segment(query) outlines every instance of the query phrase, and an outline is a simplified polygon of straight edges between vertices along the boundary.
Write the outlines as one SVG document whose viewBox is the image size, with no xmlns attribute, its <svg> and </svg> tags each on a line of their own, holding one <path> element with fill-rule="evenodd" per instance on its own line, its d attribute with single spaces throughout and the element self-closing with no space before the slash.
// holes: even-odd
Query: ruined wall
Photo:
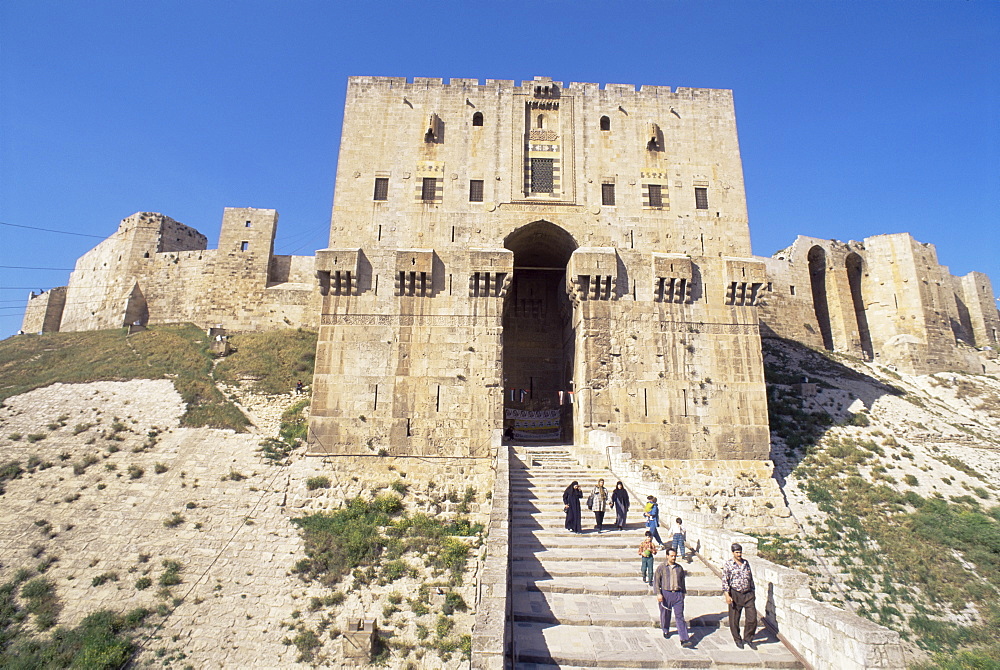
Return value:
<svg viewBox="0 0 1000 670">
<path fill-rule="evenodd" d="M 562 83 L 543 78 L 525 82 L 417 79 L 357 77 L 349 81 L 329 248 L 319 253 L 320 282 L 330 286 L 323 303 L 310 437 L 315 452 L 338 453 L 383 449 L 393 453 L 475 453 L 502 425 L 504 408 L 562 411 L 565 439 L 585 440 L 589 430 L 622 431 L 637 449 L 665 457 L 766 458 L 769 441 L 754 301 L 764 278 L 759 261 L 751 259 L 743 181 L 731 91 Z M 574 406 L 560 405 L 557 391 L 574 392 Z M 524 390 L 524 399 L 510 400 L 509 390 Z"/>
<path fill-rule="evenodd" d="M 997 319 L 989 280 L 980 273 L 971 273 L 965 278 L 953 277 L 945 266 L 939 265 L 934 246 L 916 241 L 908 233 L 868 237 L 861 243 L 800 237 L 789 247 L 764 260 L 769 284 L 761 303 L 761 323 L 764 334 L 782 337 L 882 362 L 918 374 L 946 370 L 982 371 L 982 367 L 973 350 L 958 343 L 981 347 L 996 343 Z"/>
<path fill-rule="evenodd" d="M 971 338 L 971 343 L 978 347 L 991 347 L 996 350 L 1000 345 L 1000 317 L 989 276 L 975 271 L 957 279 L 958 286 L 954 290 L 959 297 L 959 316 L 963 324 L 967 323 L 966 327 Z"/>
<path fill-rule="evenodd" d="M 66 287 L 57 287 L 39 294 L 30 293 L 22 324 L 21 330 L 25 333 L 55 332 L 59 330 L 59 326 L 66 301 Z"/>
<path fill-rule="evenodd" d="M 138 213 L 122 220 L 116 233 L 82 256 L 77 262 L 68 284 L 66 303 L 59 330 L 78 331 L 126 326 L 126 312 L 134 311 L 142 296 L 135 293 L 137 283 L 148 274 L 147 266 L 160 254 L 206 249 L 207 238 L 195 230 L 158 213 Z"/>
<path fill-rule="evenodd" d="M 313 257 L 273 256 L 273 244 L 277 222 L 276 211 L 250 208 L 225 208 L 218 249 L 208 250 L 205 235 L 158 213 L 138 213 L 123 220 L 116 233 L 80 258 L 65 289 L 65 309 L 53 330 L 76 331 L 120 327 L 134 322 L 153 324 L 189 321 L 203 327 L 222 327 L 234 330 L 262 330 L 287 327 L 317 327 L 321 295 Z M 34 326 L 42 303 L 33 303 L 25 324 Z"/>
</svg>

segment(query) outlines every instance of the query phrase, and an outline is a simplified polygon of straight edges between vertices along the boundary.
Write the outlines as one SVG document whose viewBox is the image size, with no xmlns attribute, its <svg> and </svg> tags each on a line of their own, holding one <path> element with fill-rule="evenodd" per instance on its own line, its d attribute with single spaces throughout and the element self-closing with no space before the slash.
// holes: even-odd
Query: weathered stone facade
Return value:
<svg viewBox="0 0 1000 670">
<path fill-rule="evenodd" d="M 762 329 L 765 335 L 773 334 L 820 348 L 849 353 L 918 374 L 949 370 L 982 372 L 982 362 L 975 349 L 998 348 L 1000 324 L 989 277 L 976 271 L 957 278 L 938 262 L 934 245 L 918 242 L 906 233 L 870 237 L 861 242 L 841 242 L 800 236 L 792 246 L 766 260 L 768 284 L 760 302 Z"/>
<path fill-rule="evenodd" d="M 315 454 L 483 456 L 512 417 L 542 417 L 561 438 L 585 446 L 613 440 L 636 459 L 765 460 L 770 450 L 759 331 L 921 372 L 982 369 L 976 348 L 997 347 L 1000 324 L 989 279 L 977 272 L 958 279 L 937 263 L 934 248 L 901 233 L 845 243 L 803 237 L 771 259 L 752 256 L 732 93 L 724 90 L 559 82 L 544 77 L 524 82 L 356 77 L 349 80 L 329 246 L 310 257 L 273 255 L 276 211 L 226 208 L 218 250 L 208 250 L 203 235 L 160 214 L 139 213 L 124 220 L 116 234 L 79 259 L 68 286 L 31 297 L 24 321 L 26 331 L 81 330 L 184 321 L 238 331 L 300 326 L 320 329 L 309 445 Z"/>
<path fill-rule="evenodd" d="M 339 160 L 330 247 L 318 268 L 332 278 L 323 304 L 310 438 L 316 452 L 349 453 L 380 447 L 399 454 L 478 453 L 503 426 L 505 410 L 557 413 L 562 437 L 585 444 L 592 430 L 614 431 L 639 458 L 766 458 L 769 448 L 755 297 L 764 280 L 762 262 L 752 258 L 732 95 L 730 91 L 622 85 L 562 84 L 543 77 L 527 82 L 417 79 L 357 77 L 349 82 L 343 136 Z"/>
<path fill-rule="evenodd" d="M 315 257 L 274 256 L 273 245 L 278 215 L 273 209 L 225 208 L 218 249 L 206 250 L 207 238 L 199 232 L 158 213 L 137 213 L 123 220 L 115 234 L 78 259 L 68 285 L 30 298 L 24 324 L 25 332 L 94 330 L 120 327 L 138 322 L 143 325 L 190 321 L 202 327 L 220 327 L 235 330 L 260 330 L 296 326 L 314 327 L 318 326 L 319 288 L 315 278 Z M 46 324 L 56 323 L 57 328 L 38 324 L 44 306 Z M 56 301 L 56 291 L 64 294 L 61 307 Z"/>
</svg>

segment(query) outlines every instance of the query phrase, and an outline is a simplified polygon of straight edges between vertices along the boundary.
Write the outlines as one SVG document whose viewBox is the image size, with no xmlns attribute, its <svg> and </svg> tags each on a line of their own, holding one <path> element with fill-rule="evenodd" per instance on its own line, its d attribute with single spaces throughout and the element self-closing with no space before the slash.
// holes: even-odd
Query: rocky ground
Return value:
<svg viewBox="0 0 1000 670">
<path fill-rule="evenodd" d="M 262 438 L 276 436 L 283 412 L 300 398 L 293 395 L 262 397 L 227 389 L 258 426 L 250 433 L 178 427 L 184 405 L 169 380 L 57 384 L 8 399 L 0 409 L 0 465 L 18 461 L 25 472 L 5 482 L 0 502 L 0 583 L 23 570 L 53 580 L 59 604 L 58 625 L 72 626 L 102 607 L 122 612 L 141 606 L 159 613 L 140 634 L 138 664 L 180 667 L 304 667 L 318 663 L 339 664 L 343 631 L 349 619 L 374 616 L 392 644 L 385 655 L 387 667 L 462 667 L 461 651 L 426 632 L 434 630 L 446 592 L 457 592 L 470 609 L 449 616 L 449 640 L 470 632 L 474 616 L 476 575 L 481 563 L 477 537 L 466 539 L 474 546 L 461 586 L 411 558 L 412 572 L 390 583 L 355 584 L 350 576 L 331 588 L 304 582 L 291 569 L 305 554 L 299 531 L 289 520 L 317 511 L 340 508 L 351 497 L 389 491 L 389 484 L 408 475 L 389 463 L 373 463 L 367 477 L 293 450 L 286 465 L 273 465 L 258 452 Z M 489 482 L 481 472 L 462 474 L 462 484 L 477 482 L 477 492 L 469 502 L 448 502 L 444 488 L 413 471 L 403 498 L 407 508 L 452 517 L 462 512 L 474 521 L 487 520 Z M 413 611 L 405 602 L 422 587 L 428 604 Z M 329 482 L 310 490 L 309 481 L 323 475 Z"/>
<path fill-rule="evenodd" d="M 811 573 L 814 597 L 863 614 L 904 633 L 909 633 L 913 614 L 929 614 L 946 622 L 967 625 L 981 624 L 986 613 L 971 607 L 951 608 L 942 603 L 928 608 L 927 595 L 904 574 L 882 574 L 890 563 L 873 562 L 871 556 L 888 552 L 869 534 L 856 543 L 849 527 L 840 531 L 841 541 L 826 541 L 853 510 L 833 513 L 816 494 L 817 478 L 860 476 L 865 481 L 904 496 L 911 492 L 922 498 L 960 504 L 968 511 L 987 510 L 1000 504 L 1000 378 L 984 374 L 939 373 L 934 375 L 905 375 L 883 366 L 834 355 L 831 361 L 800 347 L 771 346 L 767 356 L 769 368 L 780 373 L 804 373 L 820 386 L 815 396 L 803 395 L 790 378 L 770 385 L 771 398 L 780 397 L 782 403 L 810 414 L 827 412 L 833 424 L 816 429 L 816 446 L 798 446 L 796 434 L 771 433 L 776 473 L 799 531 L 792 543 L 802 555 L 790 562 Z M 915 634 L 908 640 L 913 660 L 924 658 Z M 926 560 L 963 560 L 958 552 Z M 911 529 L 899 527 L 900 537 Z"/>
</svg>

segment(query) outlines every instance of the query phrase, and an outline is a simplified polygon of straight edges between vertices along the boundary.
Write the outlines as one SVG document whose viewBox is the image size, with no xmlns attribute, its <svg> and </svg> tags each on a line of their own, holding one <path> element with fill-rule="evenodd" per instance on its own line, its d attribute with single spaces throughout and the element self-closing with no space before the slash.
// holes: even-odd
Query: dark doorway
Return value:
<svg viewBox="0 0 1000 670">
<path fill-rule="evenodd" d="M 873 360 L 873 348 L 862 291 L 863 259 L 856 253 L 852 253 L 847 256 L 845 264 L 848 277 L 854 310 L 856 317 L 861 349 L 867 360 Z"/>
<path fill-rule="evenodd" d="M 827 297 L 826 278 L 826 253 L 822 247 L 814 246 L 808 253 L 809 270 L 814 310 L 822 336 L 824 347 L 829 350 L 834 350 Z"/>
<path fill-rule="evenodd" d="M 503 360 L 505 428 L 511 428 L 517 440 L 555 440 L 572 441 L 572 378 L 575 339 L 572 324 L 573 307 L 567 295 L 565 275 L 567 262 L 577 245 L 571 236 L 559 227 L 544 221 L 538 221 L 516 230 L 505 239 L 504 246 L 514 252 L 514 272 L 505 302 L 503 317 Z"/>
</svg>

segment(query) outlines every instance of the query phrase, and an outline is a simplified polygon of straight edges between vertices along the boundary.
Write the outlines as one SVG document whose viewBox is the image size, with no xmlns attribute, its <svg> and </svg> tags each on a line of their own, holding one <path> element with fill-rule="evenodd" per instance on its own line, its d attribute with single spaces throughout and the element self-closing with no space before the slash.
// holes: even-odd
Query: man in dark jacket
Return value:
<svg viewBox="0 0 1000 670">
<path fill-rule="evenodd" d="M 681 646 L 687 648 L 694 648 L 694 643 L 691 641 L 684 616 L 684 602 L 686 590 L 685 583 L 685 571 L 682 566 L 676 563 L 677 551 L 672 547 L 667 547 L 666 552 L 666 560 L 658 566 L 655 572 L 653 583 L 659 605 L 660 621 L 664 638 L 669 638 L 669 625 L 672 611 L 675 619 Z"/>
</svg>

